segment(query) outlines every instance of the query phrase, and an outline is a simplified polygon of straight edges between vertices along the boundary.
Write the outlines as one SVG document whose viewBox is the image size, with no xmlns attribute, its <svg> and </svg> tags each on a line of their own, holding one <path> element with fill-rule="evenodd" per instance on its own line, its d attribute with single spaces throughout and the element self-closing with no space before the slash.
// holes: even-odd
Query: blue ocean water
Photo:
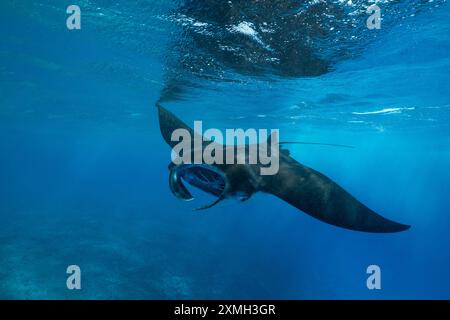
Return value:
<svg viewBox="0 0 450 320">
<path fill-rule="evenodd" d="M 101 0 L 76 1 L 81 8 L 82 30 L 67 30 L 66 25 L 68 1 L 7 2 L 0 2 L 0 299 L 248 299 L 407 299 L 450 298 L 450 232 L 449 170 L 450 70 L 450 7 L 447 1 L 286 1 L 272 1 L 277 10 L 264 8 L 266 1 L 227 1 L 237 9 L 230 15 L 222 14 L 218 1 L 206 1 L 210 7 L 204 7 L 196 1 L 136 1 L 132 4 Z M 179 201 L 169 191 L 167 166 L 170 161 L 170 150 L 161 138 L 155 106 L 157 100 L 188 123 L 202 119 L 207 127 L 228 128 L 279 128 L 281 139 L 354 145 L 355 149 L 301 145 L 289 147 L 294 158 L 332 178 L 364 203 L 386 217 L 413 226 L 407 232 L 391 234 L 371 234 L 339 229 L 314 219 L 271 195 L 257 194 L 246 202 L 226 201 L 204 212 L 194 212 L 195 204 Z M 382 8 L 383 17 L 381 30 L 367 30 L 365 7 L 375 2 Z M 67 265 L 78 264 L 82 271 L 82 290 L 66 289 Z M 382 270 L 382 290 L 368 290 L 366 267 L 376 263 Z M 302 42 L 301 49 L 288 51 L 292 43 Z M 278 9 L 289 14 L 278 16 Z"/>
</svg>

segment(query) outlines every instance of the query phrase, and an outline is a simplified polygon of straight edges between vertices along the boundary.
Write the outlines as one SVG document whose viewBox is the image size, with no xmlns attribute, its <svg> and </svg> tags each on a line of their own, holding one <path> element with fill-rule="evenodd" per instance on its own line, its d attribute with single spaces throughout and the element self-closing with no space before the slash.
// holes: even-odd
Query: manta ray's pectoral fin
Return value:
<svg viewBox="0 0 450 320">
<path fill-rule="evenodd" d="M 169 179 L 169 186 L 173 194 L 178 198 L 186 201 L 190 201 L 194 199 L 190 192 L 188 190 L 184 185 L 180 177 L 178 176 L 176 168 L 175 167 L 170 170 Z"/>
<path fill-rule="evenodd" d="M 288 149 L 281 148 L 280 151 L 282 153 L 286 155 L 286 156 L 290 156 L 290 150 Z"/>
<path fill-rule="evenodd" d="M 203 206 L 195 209 L 195 211 L 205 210 L 210 208 L 214 206 L 226 198 L 224 196 L 220 196 L 220 197 L 215 200 L 215 201 L 208 205 Z"/>
<path fill-rule="evenodd" d="M 398 223 L 383 217 L 370 209 L 355 198 L 332 180 L 324 175 L 299 163 L 290 157 L 286 157 L 280 163 L 279 172 L 273 176 L 265 176 L 265 186 L 262 190 L 271 193 L 313 217 L 327 223 L 344 228 L 358 231 L 378 233 L 400 232 L 409 229 L 410 226 Z"/>
<path fill-rule="evenodd" d="M 191 137 L 194 137 L 195 134 L 193 130 L 177 117 L 172 113 L 163 107 L 157 102 L 156 106 L 158 110 L 158 114 L 160 129 L 163 138 L 168 145 L 172 148 L 178 144 L 178 141 L 172 141 L 171 137 L 173 132 L 178 129 L 182 129 L 188 131 Z"/>
</svg>

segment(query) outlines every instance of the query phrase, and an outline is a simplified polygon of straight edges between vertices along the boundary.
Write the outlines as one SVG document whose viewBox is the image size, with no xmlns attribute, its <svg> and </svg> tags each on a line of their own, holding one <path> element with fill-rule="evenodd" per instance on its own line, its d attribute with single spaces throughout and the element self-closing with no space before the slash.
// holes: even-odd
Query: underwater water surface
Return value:
<svg viewBox="0 0 450 320">
<path fill-rule="evenodd" d="M 105 0 L 17 2 L 8 0 L 0 2 L 0 299 L 450 299 L 450 202 L 449 198 L 450 162 L 450 4 L 446 1 L 193 1 L 136 1 L 131 4 Z M 188 124 L 201 119 L 208 128 L 279 128 L 281 141 L 315 141 L 356 146 L 352 149 L 307 145 L 289 145 L 292 157 L 332 178 L 362 202 L 389 219 L 411 225 L 411 229 L 401 233 L 375 234 L 350 231 L 320 222 L 275 197 L 261 193 L 242 203 L 230 199 L 202 212 L 193 211 L 203 199 L 186 203 L 172 196 L 167 182 L 171 150 L 161 138 L 155 105 L 157 100 Z M 377 2 L 384 14 L 380 31 L 366 28 L 366 6 Z M 368 290 L 366 267 L 376 263 L 382 270 L 382 290 Z M 66 268 L 74 263 L 82 269 L 82 290 L 68 290 Z M 81 30 L 66 29 L 67 7 L 76 3 L 81 9 Z"/>
</svg>

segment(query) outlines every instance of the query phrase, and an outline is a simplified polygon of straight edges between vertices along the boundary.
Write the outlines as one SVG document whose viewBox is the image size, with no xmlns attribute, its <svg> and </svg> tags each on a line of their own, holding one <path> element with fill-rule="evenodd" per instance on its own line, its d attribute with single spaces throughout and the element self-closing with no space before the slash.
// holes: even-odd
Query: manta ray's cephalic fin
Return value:
<svg viewBox="0 0 450 320">
<path fill-rule="evenodd" d="M 178 176 L 176 168 L 175 167 L 170 169 L 169 178 L 169 186 L 173 194 L 178 198 L 186 201 L 190 201 L 194 199 L 190 192 L 188 190 L 184 185 L 180 177 Z"/>
<path fill-rule="evenodd" d="M 183 183 L 181 178 L 178 176 L 176 168 L 171 168 L 169 176 L 169 185 L 172 192 L 177 198 L 187 201 L 193 200 L 194 198 L 188 190 Z M 209 209 L 217 204 L 221 201 L 225 199 L 225 197 L 222 193 L 222 195 L 218 197 L 215 201 L 210 204 L 195 209 L 193 209 L 197 211 Z"/>
<path fill-rule="evenodd" d="M 205 210 L 210 208 L 214 206 L 226 198 L 223 196 L 219 196 L 221 197 L 218 197 L 215 201 L 208 205 L 203 206 L 195 209 L 195 211 Z"/>
<path fill-rule="evenodd" d="M 179 177 L 175 168 L 170 170 L 169 179 L 169 185 L 172 192 L 177 198 L 187 201 L 190 201 L 194 199 L 194 198 L 188 190 L 184 185 L 181 178 Z M 215 200 L 215 201 L 210 204 L 195 209 L 193 209 L 197 211 L 209 209 L 217 204 L 226 198 L 222 195 Z"/>
</svg>

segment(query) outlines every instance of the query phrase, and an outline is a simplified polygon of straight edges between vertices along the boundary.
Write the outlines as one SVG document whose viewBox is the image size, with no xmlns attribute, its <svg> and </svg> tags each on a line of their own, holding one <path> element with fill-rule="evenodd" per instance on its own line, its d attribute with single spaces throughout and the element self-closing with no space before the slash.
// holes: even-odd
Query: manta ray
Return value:
<svg viewBox="0 0 450 320">
<path fill-rule="evenodd" d="M 339 227 L 356 231 L 376 233 L 389 233 L 407 230 L 410 226 L 392 221 L 378 214 L 359 201 L 335 182 L 323 174 L 296 161 L 285 148 L 279 151 L 279 171 L 274 175 L 260 175 L 260 164 L 187 164 L 183 163 L 176 165 L 172 161 L 169 165 L 169 186 L 172 192 L 177 198 L 187 201 L 194 199 L 184 182 L 218 198 L 211 204 L 198 208 L 198 210 L 208 209 L 225 199 L 235 197 L 242 201 L 248 200 L 253 194 L 260 192 L 273 195 L 305 213 L 323 222 Z M 172 113 L 157 103 L 160 128 L 163 139 L 172 148 L 178 143 L 171 140 L 172 132 L 177 129 L 186 129 L 194 136 L 194 131 Z M 231 146 L 221 146 L 225 149 Z"/>
</svg>

